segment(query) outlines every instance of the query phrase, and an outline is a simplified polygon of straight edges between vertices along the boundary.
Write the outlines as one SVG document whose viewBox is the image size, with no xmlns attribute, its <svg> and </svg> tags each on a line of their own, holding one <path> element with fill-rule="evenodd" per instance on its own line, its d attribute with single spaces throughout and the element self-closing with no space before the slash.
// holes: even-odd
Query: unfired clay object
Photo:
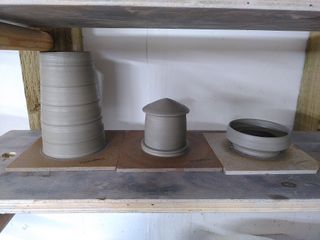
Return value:
<svg viewBox="0 0 320 240">
<path fill-rule="evenodd" d="M 145 127 L 144 138 L 141 143 L 142 150 L 149 154 L 161 157 L 172 157 L 179 156 L 183 154 L 187 151 L 188 147 L 186 136 L 186 114 L 190 111 L 187 107 L 173 100 L 168 98 L 164 98 L 147 105 L 142 109 L 146 113 L 145 122 Z"/>
<path fill-rule="evenodd" d="M 40 54 L 41 101 L 41 119 L 43 146 L 42 152 L 46 155 L 55 158 L 67 159 L 68 158 L 78 158 L 97 152 L 105 146 L 105 140 L 104 127 L 102 122 L 94 70 L 91 58 L 90 53 L 86 52 L 48 52 Z"/>
<path fill-rule="evenodd" d="M 50 125 L 60 125 L 58 126 L 70 125 L 70 122 L 76 125 L 88 123 L 101 118 L 101 110 L 98 102 L 95 102 L 87 104 L 74 106 L 70 107 L 71 106 L 61 106 L 57 107 L 43 104 L 41 107 L 42 117 L 42 123 Z"/>
<path fill-rule="evenodd" d="M 286 150 L 290 145 L 290 133 L 288 129 L 284 126 L 277 123 L 272 122 L 263 120 L 255 119 L 238 119 L 230 122 L 227 131 L 227 139 L 233 144 L 233 148 L 238 151 L 247 155 L 263 159 L 273 157 L 277 155 L 282 151 Z"/>
</svg>

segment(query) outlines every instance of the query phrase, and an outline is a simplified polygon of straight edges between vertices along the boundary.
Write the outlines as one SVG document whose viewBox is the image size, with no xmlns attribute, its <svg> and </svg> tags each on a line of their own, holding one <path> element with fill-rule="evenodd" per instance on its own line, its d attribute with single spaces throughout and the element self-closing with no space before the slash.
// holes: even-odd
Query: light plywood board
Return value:
<svg viewBox="0 0 320 240">
<path fill-rule="evenodd" d="M 5 167 L 16 157 L 6 159 L 0 157 L 0 213 L 21 213 L 25 212 L 32 213 L 41 212 L 45 213 L 86 212 L 217 212 L 275 212 L 320 211 L 320 174 L 278 175 L 232 176 L 226 175 L 221 172 L 196 172 L 182 171 L 156 172 L 82 171 L 22 172 L 4 172 Z M 0 137 L 0 153 L 15 152 L 19 155 L 24 151 L 40 136 L 39 132 L 21 131 L 11 131 Z M 316 159 L 320 161 L 320 147 L 315 147 L 320 141 L 320 133 L 315 132 L 311 133 L 294 133 L 293 143 L 304 143 L 304 150 L 312 154 Z"/>
<path fill-rule="evenodd" d="M 320 25 L 318 20 L 320 15 L 319 9 L 319 5 L 309 1 L 289 0 L 276 0 L 268 1 L 264 0 L 246 1 L 239 0 L 215 1 L 190 0 L 162 1 L 158 0 L 148 1 L 143 0 L 123 1 L 116 0 L 94 1 L 56 1 L 52 2 L 47 0 L 37 1 L 26 0 L 24 1 L 17 0 L 13 1 L 5 0 L 0 3 L 0 11 L 1 19 L 6 21 L 19 23 L 37 27 L 89 27 L 144 28 L 177 28 L 226 29 L 245 29 L 268 30 L 284 30 L 315 31 L 320 29 Z"/>
<path fill-rule="evenodd" d="M 115 132 L 109 131 L 106 132 L 107 146 L 102 150 L 90 156 L 72 160 L 69 159 L 65 160 L 59 160 L 45 156 L 41 151 L 42 147 L 42 139 L 40 138 L 38 139 L 24 152 L 14 161 L 6 167 L 6 172 L 28 172 L 51 171 L 77 171 L 100 170 L 115 170 L 116 168 L 117 160 L 119 156 L 120 145 L 123 138 L 123 132 Z"/>
<path fill-rule="evenodd" d="M 293 145 L 290 146 L 288 150 L 273 158 L 269 159 L 255 159 L 240 154 L 232 149 L 232 145 L 226 138 L 226 134 L 221 132 L 217 133 L 206 133 L 205 136 L 209 144 L 223 165 L 223 171 L 228 175 L 246 175 L 269 174 L 316 174 L 319 168 L 319 163 L 302 150 Z"/>
<path fill-rule="evenodd" d="M 144 135 L 144 131 L 130 131 L 126 132 L 119 160 L 117 166 L 117 171 L 134 172 L 155 172 L 178 171 L 222 171 L 222 166 L 205 139 L 202 133 L 198 132 L 188 132 L 189 150 L 187 153 L 181 156 L 168 158 L 152 156 L 142 151 L 140 145 Z"/>
</svg>

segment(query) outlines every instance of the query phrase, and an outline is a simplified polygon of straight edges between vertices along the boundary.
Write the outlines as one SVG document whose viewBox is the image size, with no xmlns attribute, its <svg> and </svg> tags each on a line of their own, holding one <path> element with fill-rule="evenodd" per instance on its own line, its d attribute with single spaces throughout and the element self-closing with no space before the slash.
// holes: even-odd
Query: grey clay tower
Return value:
<svg viewBox="0 0 320 240">
<path fill-rule="evenodd" d="M 144 138 L 141 143 L 142 148 L 146 153 L 157 156 L 162 157 L 172 157 L 179 156 L 183 154 L 187 151 L 188 147 L 186 136 L 186 131 L 187 127 L 186 120 L 186 115 L 190 110 L 184 105 L 171 99 L 167 98 L 163 98 L 147 105 L 142 109 L 146 113 L 145 122 L 145 129 Z"/>
</svg>

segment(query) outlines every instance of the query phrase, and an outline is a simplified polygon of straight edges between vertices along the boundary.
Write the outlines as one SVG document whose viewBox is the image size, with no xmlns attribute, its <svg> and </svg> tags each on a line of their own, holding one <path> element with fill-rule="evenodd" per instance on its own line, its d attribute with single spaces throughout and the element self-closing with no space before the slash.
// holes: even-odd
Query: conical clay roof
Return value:
<svg viewBox="0 0 320 240">
<path fill-rule="evenodd" d="M 143 111 L 148 114 L 159 116 L 174 116 L 185 115 L 189 112 L 189 108 L 182 104 L 176 101 L 169 98 L 165 98 L 158 100 L 147 105 L 143 108 Z"/>
</svg>

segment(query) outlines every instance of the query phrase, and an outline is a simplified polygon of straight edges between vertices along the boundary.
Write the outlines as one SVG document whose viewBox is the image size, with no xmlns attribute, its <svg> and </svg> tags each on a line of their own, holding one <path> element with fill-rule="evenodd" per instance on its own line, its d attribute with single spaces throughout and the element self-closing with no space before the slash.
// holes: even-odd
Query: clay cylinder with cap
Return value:
<svg viewBox="0 0 320 240">
<path fill-rule="evenodd" d="M 164 157 L 171 157 L 178 156 L 184 154 L 187 150 L 187 140 L 186 131 L 187 127 L 186 118 L 186 114 L 190 111 L 186 106 L 168 98 L 164 98 L 149 104 L 144 107 L 143 110 L 146 114 L 145 119 L 145 127 L 144 138 L 142 142 L 142 148 L 146 153 L 157 156 Z"/>
</svg>

